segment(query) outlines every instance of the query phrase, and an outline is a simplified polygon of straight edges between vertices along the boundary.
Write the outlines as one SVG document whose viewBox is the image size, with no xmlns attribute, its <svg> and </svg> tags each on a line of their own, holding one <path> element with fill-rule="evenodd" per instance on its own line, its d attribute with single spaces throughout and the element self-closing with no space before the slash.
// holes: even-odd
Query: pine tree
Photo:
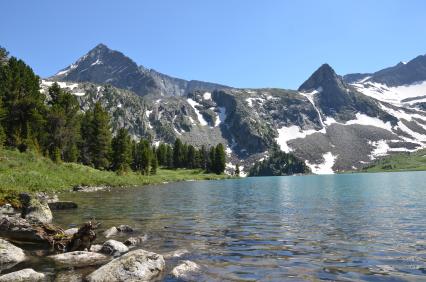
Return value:
<svg viewBox="0 0 426 282">
<path fill-rule="evenodd" d="M 5 141 L 6 137 L 2 124 L 2 122 L 5 117 L 5 111 L 3 107 L 2 97 L 0 95 L 0 149 L 2 149 Z M 1 52 L 1 47 L 0 50 Z"/>
<path fill-rule="evenodd" d="M 89 110 L 85 112 L 81 118 L 80 125 L 81 123 L 80 129 L 81 139 L 79 143 L 79 161 L 84 164 L 87 165 L 93 165 L 91 153 L 91 145 L 93 141 L 92 123 L 93 119 L 93 110 Z"/>
<path fill-rule="evenodd" d="M 173 148 L 169 145 L 167 145 L 166 148 L 166 156 L 167 162 L 166 166 L 169 168 L 173 168 L 173 159 L 174 155 L 173 152 Z"/>
<path fill-rule="evenodd" d="M 236 164 L 235 173 L 236 176 L 240 176 L 240 169 L 239 164 Z"/>
<path fill-rule="evenodd" d="M 210 172 L 214 172 L 216 171 L 215 167 L 216 163 L 215 158 L 215 148 L 213 145 L 210 149 L 207 162 L 207 167 L 208 167 L 207 171 Z"/>
<path fill-rule="evenodd" d="M 156 150 L 156 154 L 158 161 L 159 165 L 163 166 L 167 166 L 167 148 L 165 144 L 161 142 Z"/>
<path fill-rule="evenodd" d="M 106 169 L 109 167 L 111 136 L 110 121 L 110 117 L 106 111 L 98 101 L 94 106 L 93 113 L 93 118 L 91 124 L 91 139 L 90 149 L 91 157 L 94 167 L 98 169 Z"/>
<path fill-rule="evenodd" d="M 199 167 L 204 170 L 206 170 L 208 169 L 207 164 L 208 166 L 208 153 L 205 145 L 202 145 L 199 151 Z"/>
<path fill-rule="evenodd" d="M 157 173 L 158 165 L 158 161 L 156 153 L 156 149 L 157 148 L 153 147 L 152 152 L 151 162 L 150 165 L 151 163 L 151 168 L 150 173 L 151 175 L 155 175 Z"/>
<path fill-rule="evenodd" d="M 214 160 L 215 166 L 214 164 L 215 170 L 213 171 L 217 174 L 220 174 L 224 172 L 225 171 L 226 163 L 226 157 L 224 148 L 223 144 L 220 143 L 216 146 L 215 151 L 215 162 Z"/>
<path fill-rule="evenodd" d="M 178 137 L 175 141 L 173 149 L 173 166 L 174 168 L 178 168 L 182 167 L 183 163 L 183 145 L 180 139 Z"/>
<path fill-rule="evenodd" d="M 126 171 L 130 168 L 131 160 L 131 140 L 127 129 L 123 128 L 120 128 L 117 133 L 117 135 L 113 138 L 111 143 L 112 149 L 112 154 L 111 158 L 112 162 L 111 166 L 114 171 Z"/>
<path fill-rule="evenodd" d="M 31 68 L 22 61 L 12 57 L 0 65 L 0 95 L 3 101 L 6 116 L 3 122 L 3 127 L 6 134 L 6 144 L 11 147 L 19 148 L 21 151 L 25 151 L 28 147 L 34 147 L 44 143 L 45 138 L 44 119 L 46 108 L 44 102 L 45 96 L 39 92 L 39 77 L 35 75 Z"/>
</svg>

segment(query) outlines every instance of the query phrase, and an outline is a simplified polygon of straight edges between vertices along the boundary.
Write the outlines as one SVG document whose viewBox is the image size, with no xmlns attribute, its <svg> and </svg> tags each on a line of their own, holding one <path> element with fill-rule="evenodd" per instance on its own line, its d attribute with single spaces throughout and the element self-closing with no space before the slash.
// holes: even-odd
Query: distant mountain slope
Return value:
<svg viewBox="0 0 426 282">
<path fill-rule="evenodd" d="M 198 90 L 212 91 L 215 89 L 230 88 L 225 86 L 217 84 L 199 81 L 188 81 L 166 75 L 151 69 L 147 69 L 142 66 L 139 66 L 133 61 L 120 52 L 112 50 L 103 44 L 99 44 L 75 62 L 50 78 L 51 80 L 60 81 L 85 82 L 90 82 L 100 84 L 109 84 L 119 88 L 130 90 L 141 96 L 149 95 L 164 96 L 181 96 L 193 91 Z"/>
<path fill-rule="evenodd" d="M 136 65 L 133 61 L 117 51 L 112 51 L 103 45 L 99 45 L 72 65 L 61 71 L 51 79 L 42 82 L 44 89 L 55 80 L 77 95 L 83 111 L 99 99 L 112 115 L 114 128 L 126 126 L 135 138 L 142 136 L 151 138 L 154 142 L 158 141 L 173 142 L 176 137 L 195 145 L 223 143 L 226 147 L 229 161 L 227 167 L 232 170 L 237 162 L 245 172 L 258 160 L 269 156 L 272 148 L 278 147 L 285 152 L 290 152 L 304 160 L 313 173 L 332 173 L 338 171 L 358 169 L 380 157 L 397 152 L 410 152 L 426 147 L 426 81 L 408 85 L 393 85 L 398 82 L 422 78 L 423 57 L 419 57 L 402 66 L 398 66 L 371 74 L 354 74 L 341 77 L 327 64 L 322 65 L 296 90 L 266 88 L 262 89 L 237 89 L 204 82 L 177 79 Z"/>
</svg>

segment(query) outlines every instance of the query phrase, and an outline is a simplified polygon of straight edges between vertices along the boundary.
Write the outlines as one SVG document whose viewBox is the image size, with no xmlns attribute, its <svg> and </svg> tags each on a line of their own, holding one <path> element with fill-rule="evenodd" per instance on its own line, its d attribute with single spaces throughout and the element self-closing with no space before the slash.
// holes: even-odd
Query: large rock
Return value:
<svg viewBox="0 0 426 282">
<path fill-rule="evenodd" d="M 100 251 L 101 252 L 108 255 L 112 255 L 116 256 L 129 251 L 128 247 L 124 244 L 118 241 L 114 240 L 107 240 L 103 245 Z"/>
<path fill-rule="evenodd" d="M 200 267 L 195 263 L 191 261 L 187 260 L 185 261 L 184 261 L 173 269 L 171 273 L 174 277 L 180 280 L 189 281 L 199 281 L 199 275 Z"/>
<path fill-rule="evenodd" d="M 119 225 L 117 228 L 118 231 L 121 232 L 126 233 L 130 233 L 134 231 L 132 227 L 128 225 Z"/>
<path fill-rule="evenodd" d="M 0 207 L 0 215 L 13 215 L 15 212 L 14 208 L 9 204 L 5 204 L 1 206 Z"/>
<path fill-rule="evenodd" d="M 120 257 L 113 260 L 107 264 L 101 267 L 86 277 L 87 281 L 95 282 L 106 281 L 150 281 L 155 279 L 159 279 L 165 267 L 165 262 L 163 257 L 158 254 L 139 249 L 130 252 Z"/>
<path fill-rule="evenodd" d="M 65 253 L 49 256 L 49 258 L 56 262 L 59 265 L 69 267 L 77 267 L 90 266 L 101 265 L 109 261 L 111 257 L 98 253 L 94 252 L 82 251 L 71 252 Z"/>
<path fill-rule="evenodd" d="M 186 249 L 179 249 L 174 251 L 166 253 L 163 255 L 165 259 L 179 258 L 189 253 L 190 252 Z"/>
<path fill-rule="evenodd" d="M 67 235 L 71 236 L 77 233 L 78 233 L 79 228 L 75 227 L 73 228 L 72 228 L 64 230 L 64 234 Z"/>
<path fill-rule="evenodd" d="M 49 223 L 52 221 L 53 217 L 52 213 L 49 207 L 47 202 L 43 201 L 39 201 L 37 198 L 30 195 L 26 193 L 21 193 L 19 196 L 23 207 L 22 212 L 22 217 L 28 220 L 33 221 L 44 223 Z"/>
<path fill-rule="evenodd" d="M 49 242 L 41 235 L 43 234 L 41 229 L 38 225 L 34 225 L 29 222 L 25 219 L 15 216 L 2 216 L 0 219 L 0 236 L 9 239 L 13 241 L 19 241 L 29 243 L 35 243 L 40 244 L 44 246 L 50 246 Z"/>
<path fill-rule="evenodd" d="M 9 268 L 15 265 L 20 262 L 24 261 L 26 257 L 22 249 L 21 249 L 6 241 L 2 239 L 0 239 L 0 270 Z"/>
<path fill-rule="evenodd" d="M 45 275 L 42 273 L 37 272 L 32 269 L 28 268 L 13 272 L 0 276 L 0 282 L 22 282 L 26 281 L 30 282 L 43 281 L 45 280 Z"/>
</svg>

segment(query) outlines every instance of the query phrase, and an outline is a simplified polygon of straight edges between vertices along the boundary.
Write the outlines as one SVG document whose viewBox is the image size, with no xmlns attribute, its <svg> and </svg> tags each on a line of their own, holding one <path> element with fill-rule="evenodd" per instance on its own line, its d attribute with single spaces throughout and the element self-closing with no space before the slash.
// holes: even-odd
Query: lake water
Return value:
<svg viewBox="0 0 426 282">
<path fill-rule="evenodd" d="M 117 189 L 93 193 L 66 193 L 61 198 L 75 200 L 80 205 L 78 210 L 57 212 L 55 221 L 65 227 L 80 224 L 93 216 L 101 222 L 103 229 L 119 224 L 130 224 L 141 234 L 148 234 L 150 239 L 141 247 L 161 254 L 179 249 L 188 249 L 189 253 L 179 258 L 192 260 L 202 266 L 199 281 L 218 281 L 302 281 L 332 280 L 351 281 L 426 281 L 426 172 L 409 172 L 404 173 L 358 174 L 319 176 L 265 177 L 218 181 L 186 182 L 136 188 Z M 170 269 L 179 262 L 177 258 L 167 262 Z"/>
</svg>

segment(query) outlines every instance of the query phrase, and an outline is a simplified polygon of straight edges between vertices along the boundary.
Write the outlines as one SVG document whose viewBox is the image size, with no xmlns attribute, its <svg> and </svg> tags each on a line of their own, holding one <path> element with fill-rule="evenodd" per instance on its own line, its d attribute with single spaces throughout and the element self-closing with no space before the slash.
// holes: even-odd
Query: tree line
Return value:
<svg viewBox="0 0 426 282">
<path fill-rule="evenodd" d="M 113 137 L 110 121 L 110 115 L 102 106 L 100 102 L 95 103 L 88 111 L 82 113 L 76 96 L 60 88 L 56 82 L 48 90 L 48 95 L 41 93 L 39 85 L 40 78 L 21 60 L 10 57 L 5 49 L 0 48 L 0 147 L 16 148 L 21 151 L 32 150 L 49 157 L 56 162 L 76 162 L 103 170 L 123 171 L 134 170 L 146 175 L 155 174 L 159 166 L 172 169 L 180 168 L 199 169 L 219 174 L 224 172 L 226 160 L 225 150 L 222 144 L 210 147 L 203 146 L 196 148 L 177 139 L 173 145 L 161 143 L 156 146 L 152 145 L 147 139 L 133 140 L 126 128 L 120 128 Z"/>
</svg>

